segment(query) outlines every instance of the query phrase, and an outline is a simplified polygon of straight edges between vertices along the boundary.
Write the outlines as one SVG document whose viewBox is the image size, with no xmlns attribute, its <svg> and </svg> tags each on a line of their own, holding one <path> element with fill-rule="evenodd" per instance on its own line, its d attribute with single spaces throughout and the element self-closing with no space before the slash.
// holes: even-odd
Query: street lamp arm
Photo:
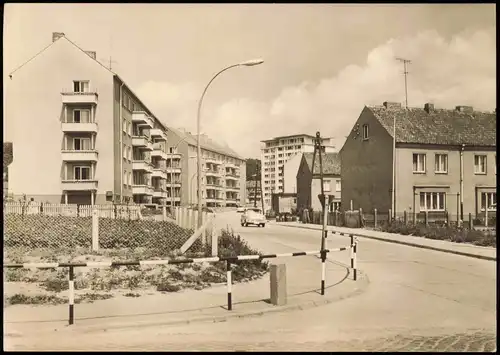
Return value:
<svg viewBox="0 0 500 355">
<path fill-rule="evenodd" d="M 208 89 L 211 84 L 219 75 L 228 70 L 232 68 L 240 66 L 242 64 L 235 64 L 230 66 L 229 66 L 221 70 L 216 74 L 215 74 L 205 87 L 198 104 L 198 117 L 200 114 L 203 99 Z M 199 140 L 199 136 L 198 134 L 198 138 Z"/>
</svg>

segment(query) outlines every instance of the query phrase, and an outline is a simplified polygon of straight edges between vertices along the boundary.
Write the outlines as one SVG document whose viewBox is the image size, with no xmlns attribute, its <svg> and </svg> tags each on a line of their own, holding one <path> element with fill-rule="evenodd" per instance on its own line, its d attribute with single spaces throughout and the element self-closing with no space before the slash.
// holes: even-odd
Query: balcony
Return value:
<svg viewBox="0 0 500 355">
<path fill-rule="evenodd" d="M 171 187 L 171 186 L 176 187 L 180 187 L 181 185 L 181 181 L 179 180 L 175 180 L 172 182 L 168 180 L 166 182 L 166 186 Z"/>
<path fill-rule="evenodd" d="M 152 173 L 153 171 L 153 167 L 150 163 L 143 160 L 134 160 L 132 163 L 132 169 L 134 170 L 145 171 L 149 173 Z"/>
<path fill-rule="evenodd" d="M 153 168 L 152 173 L 152 177 L 164 179 L 167 179 L 167 173 L 163 170 L 165 169 L 157 168 Z"/>
<path fill-rule="evenodd" d="M 144 195 L 153 196 L 153 191 L 154 193 L 153 187 L 149 185 L 142 185 L 144 184 L 138 185 L 134 184 L 132 187 L 132 193 L 135 195 Z"/>
<path fill-rule="evenodd" d="M 145 136 L 133 136 L 132 139 L 132 146 L 141 148 L 145 150 L 153 151 L 153 145 L 149 139 Z"/>
<path fill-rule="evenodd" d="M 227 178 L 225 179 L 238 180 L 240 179 L 240 176 L 236 174 L 230 173 L 226 173 L 225 177 Z"/>
<path fill-rule="evenodd" d="M 153 149 L 151 153 L 151 156 L 159 157 L 160 159 L 167 160 L 169 156 L 170 155 L 162 150 L 162 146 L 158 143 L 154 143 L 153 145 Z"/>
<path fill-rule="evenodd" d="M 95 92 L 77 92 L 63 91 L 62 93 L 61 91 L 62 99 L 62 103 L 65 104 L 92 104 L 96 105 L 98 100 L 98 94 Z"/>
<path fill-rule="evenodd" d="M 205 162 L 211 164 L 217 165 L 221 165 L 222 163 L 222 162 L 214 158 L 205 158 Z"/>
<path fill-rule="evenodd" d="M 166 171 L 167 169 L 167 173 L 181 173 L 181 168 L 180 166 L 176 166 L 172 167 L 171 166 L 167 166 Z"/>
<path fill-rule="evenodd" d="M 142 111 L 136 111 L 132 113 L 132 122 L 135 123 L 140 126 L 144 126 L 148 127 L 152 129 L 154 127 L 153 120 L 151 117 L 149 117 L 147 113 Z"/>
<path fill-rule="evenodd" d="M 206 170 L 205 173 L 206 176 L 220 176 L 221 174 L 218 170 L 214 170 L 210 169 L 211 170 Z"/>
<path fill-rule="evenodd" d="M 206 188 L 209 189 L 215 189 L 219 190 L 223 189 L 223 185 L 222 185 L 218 183 L 206 183 Z"/>
<path fill-rule="evenodd" d="M 229 162 L 225 164 L 226 167 L 231 168 L 237 168 L 236 164 L 235 163 L 231 163 Z"/>
<path fill-rule="evenodd" d="M 162 140 L 167 141 L 167 137 L 165 132 L 162 130 L 158 128 L 154 128 L 150 130 L 150 135 L 153 137 L 155 137 Z"/>
<path fill-rule="evenodd" d="M 89 161 L 93 162 L 97 162 L 98 158 L 98 152 L 95 150 L 62 150 L 62 159 L 63 161 L 72 162 L 83 162 L 81 161 L 89 162 Z"/>
<path fill-rule="evenodd" d="M 62 189 L 66 191 L 93 191 L 97 190 L 98 186 L 98 181 L 96 180 L 64 180 L 63 178 L 62 183 Z"/>
<path fill-rule="evenodd" d="M 182 154 L 178 153 L 168 153 L 168 159 L 179 160 L 182 158 Z"/>
<path fill-rule="evenodd" d="M 240 189 L 240 187 L 238 186 L 226 186 L 226 188 L 225 186 L 226 190 L 239 191 Z M 253 192 L 253 187 L 252 190 Z"/>
<path fill-rule="evenodd" d="M 167 198 L 167 192 L 163 190 L 159 189 L 155 189 L 153 192 L 153 197 L 156 198 Z"/>
<path fill-rule="evenodd" d="M 62 125 L 62 131 L 70 133 L 70 132 L 81 133 L 79 132 L 92 133 L 97 133 L 98 129 L 97 123 L 87 123 L 63 122 Z"/>
</svg>

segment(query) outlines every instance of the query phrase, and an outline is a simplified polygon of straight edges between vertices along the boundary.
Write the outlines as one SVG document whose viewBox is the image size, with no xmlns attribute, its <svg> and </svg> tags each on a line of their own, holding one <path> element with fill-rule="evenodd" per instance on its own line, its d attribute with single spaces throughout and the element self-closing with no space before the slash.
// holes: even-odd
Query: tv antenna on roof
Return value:
<svg viewBox="0 0 500 355">
<path fill-rule="evenodd" d="M 112 54 L 111 56 L 112 50 L 112 36 L 110 33 L 109 42 L 109 50 L 110 54 L 109 59 L 102 59 L 100 60 L 108 62 L 108 69 L 111 70 L 112 70 L 112 63 L 117 63 L 117 61 L 112 60 Z"/>
<path fill-rule="evenodd" d="M 407 74 L 409 73 L 407 70 L 407 64 L 411 64 L 411 60 L 406 59 L 398 57 L 396 57 L 396 60 L 403 62 L 404 68 L 404 72 L 403 72 L 405 79 L 405 99 L 406 109 L 408 109 L 408 99 L 407 82 Z"/>
</svg>

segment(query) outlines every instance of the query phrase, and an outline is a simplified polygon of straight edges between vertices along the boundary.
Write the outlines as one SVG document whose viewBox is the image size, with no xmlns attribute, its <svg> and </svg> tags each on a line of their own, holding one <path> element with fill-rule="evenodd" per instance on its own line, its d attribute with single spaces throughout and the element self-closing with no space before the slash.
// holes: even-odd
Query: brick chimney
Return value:
<svg viewBox="0 0 500 355">
<path fill-rule="evenodd" d="M 471 106 L 456 106 L 456 110 L 460 112 L 469 113 L 473 113 L 473 107 Z"/>
<path fill-rule="evenodd" d="M 430 103 L 425 103 L 424 108 L 424 110 L 428 113 L 432 112 L 433 110 L 434 112 L 434 104 Z"/>
<path fill-rule="evenodd" d="M 53 32 L 52 35 L 52 42 L 54 42 L 61 38 L 65 36 L 65 34 L 61 32 Z"/>
<path fill-rule="evenodd" d="M 96 59 L 96 52 L 94 51 L 85 51 L 86 55 L 87 54 L 94 59 Z"/>
<path fill-rule="evenodd" d="M 393 102 L 389 102 L 387 101 L 383 103 L 383 106 L 387 109 L 396 109 L 401 108 L 401 103 Z"/>
</svg>

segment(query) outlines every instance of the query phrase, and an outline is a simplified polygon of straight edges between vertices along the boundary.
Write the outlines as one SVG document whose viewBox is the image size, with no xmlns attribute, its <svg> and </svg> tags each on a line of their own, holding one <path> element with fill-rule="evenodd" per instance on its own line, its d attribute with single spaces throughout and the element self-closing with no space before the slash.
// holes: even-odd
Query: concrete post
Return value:
<svg viewBox="0 0 500 355">
<path fill-rule="evenodd" d="M 488 207 L 486 204 L 485 209 L 485 227 L 488 227 L 488 208 L 486 207 Z"/>
<path fill-rule="evenodd" d="M 213 215 L 209 218 L 212 218 L 211 227 L 211 231 L 212 235 L 211 236 L 211 244 L 212 256 L 217 256 L 218 254 L 218 236 L 217 234 L 218 232 L 216 228 L 215 219 L 215 215 Z"/>
<path fill-rule="evenodd" d="M 201 236 L 201 241 L 203 246 L 205 246 L 207 244 L 206 235 L 207 235 L 206 231 L 208 227 L 202 231 Z M 207 220 L 207 214 L 206 212 L 202 212 L 202 226 Z"/>
<path fill-rule="evenodd" d="M 377 210 L 375 207 L 374 212 L 374 226 L 376 229 L 377 225 Z"/>
<path fill-rule="evenodd" d="M 360 228 L 363 227 L 363 211 L 361 207 L 359 209 L 359 224 Z"/>
<path fill-rule="evenodd" d="M 99 247 L 99 214 L 97 208 L 93 208 L 92 211 L 92 250 L 94 251 L 98 251 Z"/>
<path fill-rule="evenodd" d="M 425 211 L 424 214 L 424 221 L 426 226 L 428 226 L 428 211 Z"/>
<path fill-rule="evenodd" d="M 390 208 L 389 210 L 388 221 L 390 225 L 392 221 L 392 216 L 391 218 L 392 214 L 392 210 Z"/>
<path fill-rule="evenodd" d="M 166 207 L 164 204 L 162 207 L 162 211 L 163 221 L 166 221 L 167 219 Z"/>
<path fill-rule="evenodd" d="M 270 298 L 271 304 L 279 306 L 284 306 L 287 302 L 287 296 L 286 273 L 286 264 L 271 264 L 270 269 Z"/>
<path fill-rule="evenodd" d="M 350 200 L 350 211 L 354 210 L 353 209 L 353 200 Z"/>
<path fill-rule="evenodd" d="M 472 230 L 473 228 L 473 226 L 472 213 L 469 213 L 469 230 Z"/>
<path fill-rule="evenodd" d="M 406 226 L 407 222 L 407 212 L 408 211 L 404 210 L 404 223 Z"/>
</svg>

